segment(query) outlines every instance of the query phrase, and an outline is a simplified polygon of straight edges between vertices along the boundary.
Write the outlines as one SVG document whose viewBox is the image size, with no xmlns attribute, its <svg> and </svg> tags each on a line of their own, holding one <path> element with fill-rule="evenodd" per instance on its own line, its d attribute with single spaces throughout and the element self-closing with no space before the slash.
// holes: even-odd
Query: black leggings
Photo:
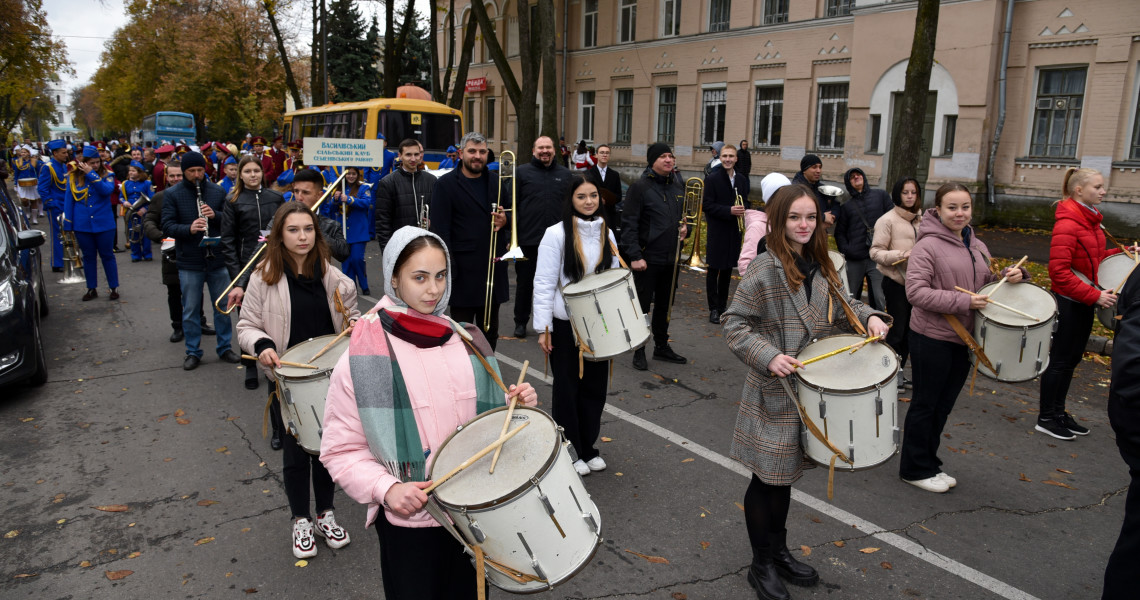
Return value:
<svg viewBox="0 0 1140 600">
<path fill-rule="evenodd" d="M 310 479 L 315 497 L 318 514 L 334 508 L 333 501 L 335 486 L 330 474 L 321 462 L 318 455 L 311 454 L 304 450 L 290 433 L 282 430 L 281 435 L 283 455 L 283 482 L 293 519 L 303 517 L 312 519 L 309 510 L 310 502 Z M 275 382 L 270 382 L 270 392 L 277 388 Z"/>
<path fill-rule="evenodd" d="M 389 600 L 473 600 L 477 598 L 476 577 L 474 566 L 460 544 L 442 527 L 409 528 L 393 525 L 387 520 L 385 511 L 381 510 L 375 523 L 380 545 L 380 566 L 385 598 Z"/>
<path fill-rule="evenodd" d="M 600 430 L 600 420 L 605 406 L 608 381 L 609 361 L 583 361 L 583 378 L 578 377 L 578 352 L 570 322 L 562 319 L 554 319 L 551 333 L 553 348 L 550 359 L 553 383 L 552 415 L 559 426 L 563 427 L 566 438 L 574 447 L 579 459 L 587 462 L 600 454 L 595 446 Z"/>
<path fill-rule="evenodd" d="M 1044 419 L 1051 419 L 1061 417 L 1065 412 L 1067 394 L 1075 369 L 1080 363 L 1091 332 L 1095 311 L 1094 307 L 1083 304 L 1055 294 L 1058 307 L 1058 328 L 1053 337 L 1049 358 L 1050 363 L 1040 378 L 1040 405 L 1039 418 Z"/>
<path fill-rule="evenodd" d="M 715 269 L 710 267 L 707 272 L 706 279 L 706 292 L 708 305 L 710 312 L 714 310 L 721 312 L 725 311 L 729 300 L 729 290 L 731 279 L 732 269 Z"/>
<path fill-rule="evenodd" d="M 754 559 L 764 556 L 775 550 L 772 546 L 771 536 L 785 531 L 787 518 L 790 507 L 791 487 L 765 484 L 754 473 L 744 499 L 744 508 L 747 531 L 754 555 Z"/>
<path fill-rule="evenodd" d="M 900 357 L 900 370 L 906 365 L 909 354 L 909 345 L 910 319 L 912 307 L 906 296 L 905 286 L 896 282 L 885 275 L 882 284 L 882 289 L 885 299 L 887 312 L 893 319 L 893 325 L 888 331 L 885 341 Z"/>
</svg>

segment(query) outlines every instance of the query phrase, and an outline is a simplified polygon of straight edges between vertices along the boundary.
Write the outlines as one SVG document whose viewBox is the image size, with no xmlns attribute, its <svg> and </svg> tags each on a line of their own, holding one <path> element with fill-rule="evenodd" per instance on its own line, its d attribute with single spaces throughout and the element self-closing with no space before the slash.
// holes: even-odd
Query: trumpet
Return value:
<svg viewBox="0 0 1140 600">
<path fill-rule="evenodd" d="M 527 260 L 518 244 L 517 223 L 517 197 L 515 185 L 515 169 L 516 165 L 515 154 L 507 149 L 500 154 L 499 187 L 497 201 L 492 212 L 490 240 L 488 256 L 489 260 L 485 285 L 485 296 L 483 322 L 484 331 L 489 331 L 494 293 L 494 269 L 495 263 L 503 261 L 511 262 L 521 260 Z M 502 207 L 503 179 L 510 179 L 511 209 L 511 237 L 509 250 L 502 257 L 496 257 L 497 237 L 498 233 L 495 228 L 495 217 L 498 207 Z"/>
<path fill-rule="evenodd" d="M 700 177 L 691 177 L 686 182 L 683 200 L 682 213 L 678 228 L 695 224 L 693 253 L 690 258 L 690 268 L 694 268 L 694 258 L 700 265 L 707 266 L 700 261 L 699 252 L 700 234 L 699 225 L 702 212 L 701 202 L 703 197 L 704 183 Z M 671 312 L 675 300 L 677 280 L 684 241 L 679 234 L 675 256 L 673 274 L 667 313 L 667 321 L 671 320 Z"/>
<path fill-rule="evenodd" d="M 422 229 L 429 230 L 430 228 L 430 205 L 425 201 L 421 195 L 419 202 L 420 203 L 419 218 L 419 225 Z"/>
<path fill-rule="evenodd" d="M 739 230 L 742 237 L 744 235 L 746 227 L 745 225 L 745 221 L 743 216 L 738 216 L 737 218 Z M 739 206 L 744 207 L 746 206 L 740 194 L 737 192 L 735 197 L 734 206 Z"/>
</svg>

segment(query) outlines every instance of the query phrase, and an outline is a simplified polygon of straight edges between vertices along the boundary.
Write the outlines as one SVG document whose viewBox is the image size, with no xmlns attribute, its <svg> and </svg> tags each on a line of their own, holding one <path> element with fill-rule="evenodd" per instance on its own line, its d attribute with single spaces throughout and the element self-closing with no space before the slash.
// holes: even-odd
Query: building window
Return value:
<svg viewBox="0 0 1140 600">
<path fill-rule="evenodd" d="M 1134 118 L 1134 128 L 1129 156 L 1130 159 L 1140 159 L 1140 95 L 1138 95 Z"/>
<path fill-rule="evenodd" d="M 713 32 L 729 30 L 731 0 L 711 0 L 709 7 L 709 24 L 708 31 Z"/>
<path fill-rule="evenodd" d="M 766 25 L 784 23 L 788 22 L 789 0 L 764 0 L 763 17 L 763 24 Z"/>
<path fill-rule="evenodd" d="M 584 4 L 583 19 L 583 47 L 588 48 L 596 46 L 597 40 L 598 6 L 598 0 L 585 0 Z"/>
<path fill-rule="evenodd" d="M 882 122 L 882 116 L 878 114 L 870 115 L 869 125 L 868 146 L 867 151 L 875 153 L 880 152 L 880 133 Z"/>
<path fill-rule="evenodd" d="M 518 33 L 518 16 L 509 16 L 508 20 L 506 36 L 507 42 L 507 57 L 519 56 Z"/>
<path fill-rule="evenodd" d="M 476 112 L 475 99 L 468 99 L 467 102 L 466 118 L 464 120 L 466 124 L 466 131 L 467 133 L 475 131 L 474 124 Z"/>
<path fill-rule="evenodd" d="M 826 16 L 829 17 L 843 16 L 850 15 L 855 3 L 855 0 L 827 0 L 826 12 Z"/>
<path fill-rule="evenodd" d="M 617 91 L 617 102 L 615 142 L 627 144 L 631 142 L 633 103 L 633 90 L 626 89 Z"/>
<path fill-rule="evenodd" d="M 485 125 L 483 133 L 489 139 L 493 139 L 495 136 L 496 114 L 496 102 L 495 98 L 488 98 L 485 100 L 486 108 L 486 116 Z"/>
<path fill-rule="evenodd" d="M 1063 69 L 1044 69 L 1040 71 L 1035 109 L 1030 151 L 1030 156 L 1045 158 L 1075 158 L 1085 87 L 1086 69 L 1083 67 Z"/>
<path fill-rule="evenodd" d="M 957 115 L 946 115 L 944 125 L 943 145 L 942 154 L 945 156 L 953 155 L 956 132 L 956 127 Z"/>
<path fill-rule="evenodd" d="M 662 37 L 667 37 L 679 35 L 680 31 L 681 9 L 681 0 L 662 0 L 663 11 L 662 24 Z"/>
<path fill-rule="evenodd" d="M 584 91 L 580 93 L 580 99 L 579 110 L 580 114 L 579 123 L 579 139 L 590 141 L 594 139 L 595 91 Z"/>
<path fill-rule="evenodd" d="M 782 86 L 756 87 L 754 143 L 759 146 L 780 146 L 782 119 L 783 90 Z"/>
<path fill-rule="evenodd" d="M 657 141 L 672 144 L 674 141 L 674 136 L 676 116 L 677 87 L 664 87 L 659 89 L 658 104 L 658 112 Z"/>
<path fill-rule="evenodd" d="M 701 143 L 709 145 L 716 141 L 723 141 L 724 132 L 727 90 L 723 89 L 717 89 L 703 90 L 702 101 L 702 122 Z"/>
<path fill-rule="evenodd" d="M 845 132 L 848 110 L 848 90 L 849 84 L 845 83 L 837 84 L 820 84 L 819 89 L 817 123 L 816 148 L 826 149 L 843 150 L 845 140 Z"/>
<path fill-rule="evenodd" d="M 635 38 L 637 7 L 637 0 L 621 0 L 620 5 L 619 28 L 619 43 L 624 43 L 633 42 Z"/>
</svg>

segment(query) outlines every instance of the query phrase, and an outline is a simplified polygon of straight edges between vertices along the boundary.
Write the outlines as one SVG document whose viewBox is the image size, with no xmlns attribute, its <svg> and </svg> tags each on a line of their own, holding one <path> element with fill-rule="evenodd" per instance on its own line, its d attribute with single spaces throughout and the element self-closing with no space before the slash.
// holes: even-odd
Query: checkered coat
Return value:
<svg viewBox="0 0 1140 600">
<path fill-rule="evenodd" d="M 813 278 L 812 295 L 809 305 L 803 285 L 795 294 L 791 291 L 782 266 L 772 253 L 766 251 L 753 261 L 736 291 L 733 301 L 723 316 L 724 336 L 731 350 L 750 368 L 744 384 L 730 455 L 745 465 L 765 483 L 772 485 L 792 485 L 802 474 L 804 458 L 800 442 L 801 423 L 793 399 L 788 396 L 778 378 L 768 375 L 767 365 L 780 353 L 795 356 L 811 341 L 832 334 L 835 327 L 848 333 L 852 331 L 838 298 L 831 304 L 832 323 L 828 322 L 829 301 L 826 279 L 819 273 Z M 887 314 L 875 311 L 858 301 L 852 300 L 851 307 L 864 326 L 873 314 L 889 324 L 891 320 Z M 827 368 L 825 361 L 809 368 Z"/>
</svg>

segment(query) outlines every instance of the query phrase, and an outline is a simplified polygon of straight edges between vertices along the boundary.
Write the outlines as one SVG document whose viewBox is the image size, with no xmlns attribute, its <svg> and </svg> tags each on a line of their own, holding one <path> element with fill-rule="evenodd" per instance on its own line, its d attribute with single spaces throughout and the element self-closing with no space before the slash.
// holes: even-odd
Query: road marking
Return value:
<svg viewBox="0 0 1140 600">
<path fill-rule="evenodd" d="M 999 596 L 1012 600 L 1040 600 L 1032 595 L 941 554 L 927 549 L 916 543 L 873 523 L 804 492 L 792 488 L 792 499 L 810 508 L 858 530 L 919 559 L 979 586 Z M 685 449 L 746 478 L 751 478 L 752 473 L 740 463 L 676 433 L 607 403 L 605 411 L 616 417 L 677 445 L 683 445 Z M 521 369 L 522 363 L 496 352 L 497 360 L 516 369 Z M 528 378 L 536 379 L 549 385 L 553 383 L 552 377 L 540 375 L 534 368 L 528 370 Z"/>
</svg>

